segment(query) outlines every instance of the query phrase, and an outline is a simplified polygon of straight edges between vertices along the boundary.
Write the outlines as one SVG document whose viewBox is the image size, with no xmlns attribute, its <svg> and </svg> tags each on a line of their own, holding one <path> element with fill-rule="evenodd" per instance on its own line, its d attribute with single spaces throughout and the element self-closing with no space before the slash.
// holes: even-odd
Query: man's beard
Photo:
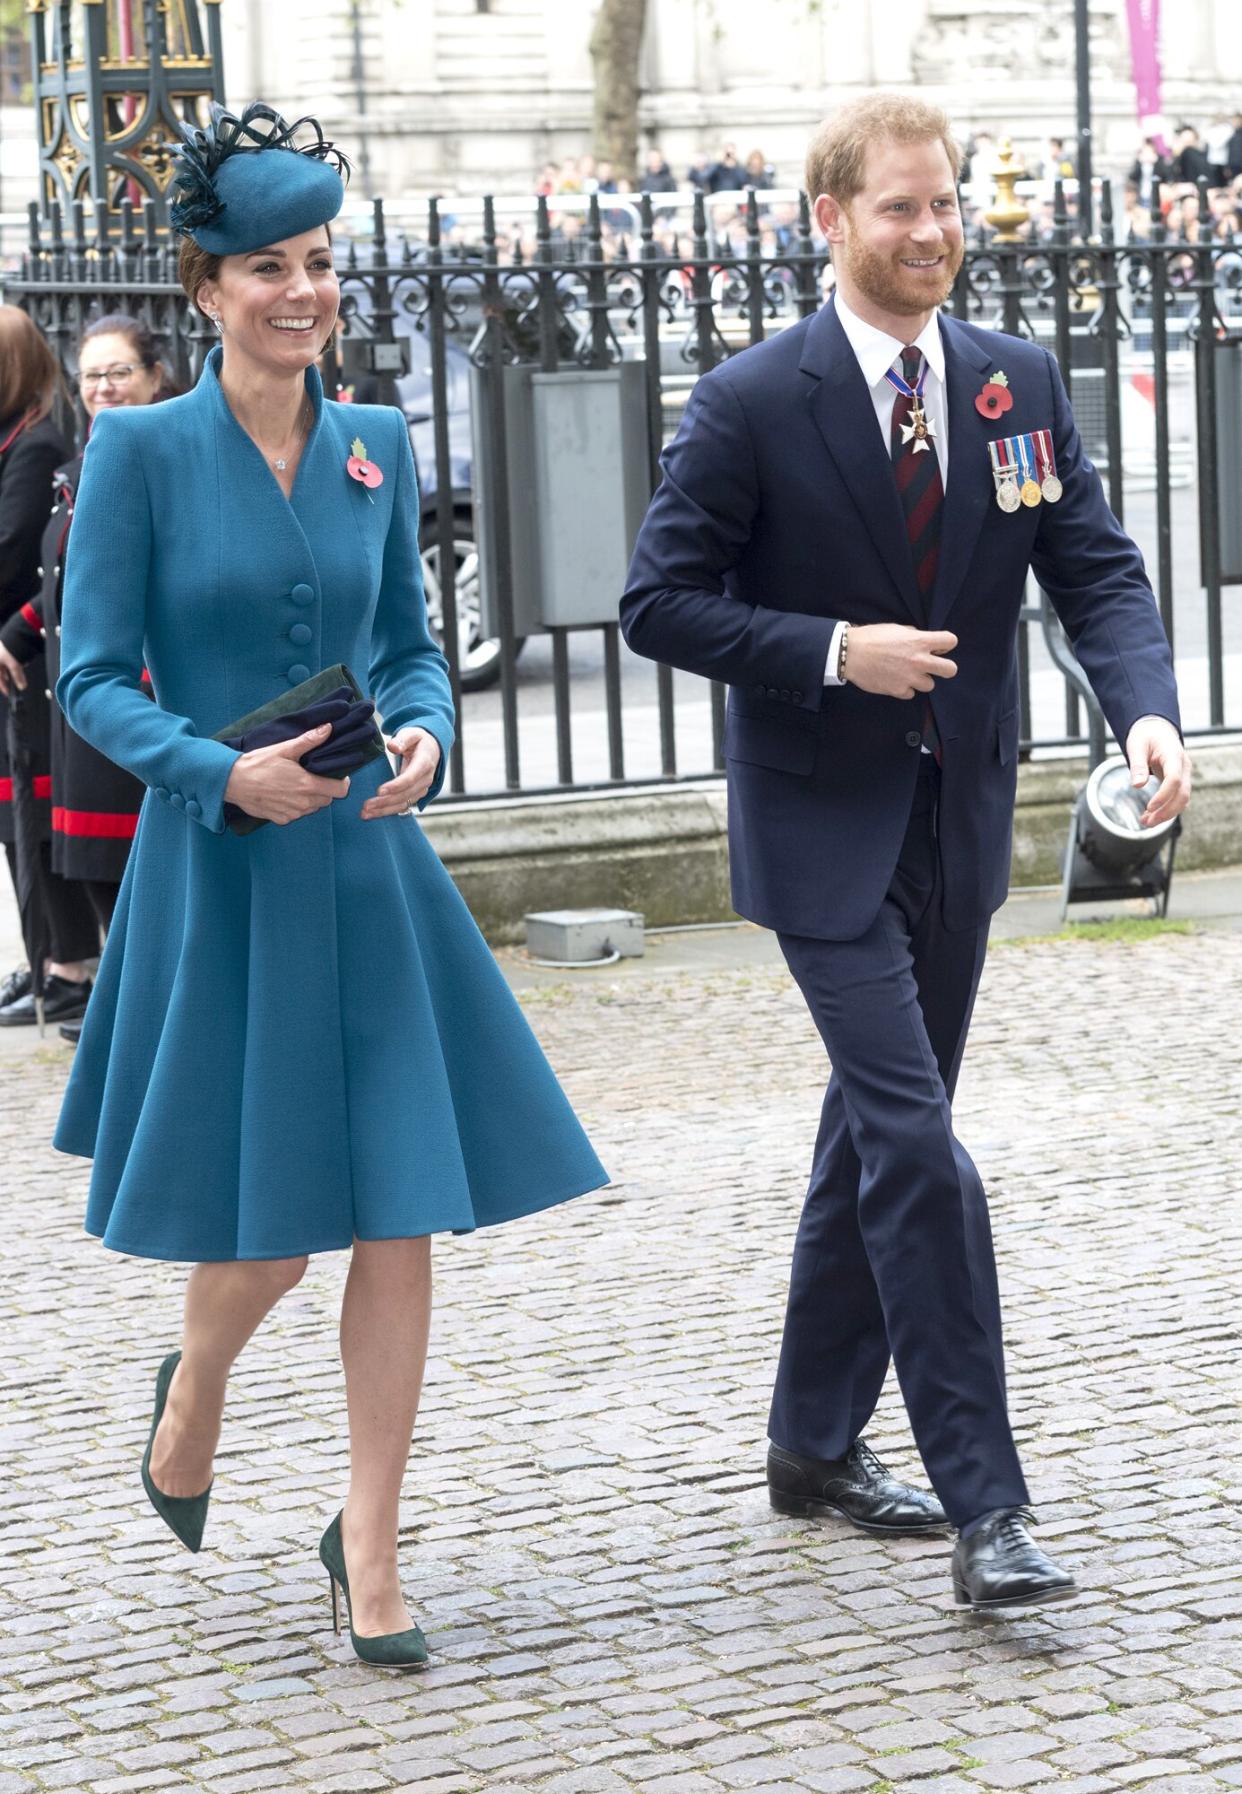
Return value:
<svg viewBox="0 0 1242 1794">
<path fill-rule="evenodd" d="M 903 270 L 890 254 L 870 249 L 854 236 L 845 242 L 844 267 L 855 285 L 872 303 L 891 314 L 901 316 L 916 316 L 946 303 L 952 292 L 955 279 L 964 258 L 964 244 L 943 243 L 938 253 L 944 256 L 939 279 L 912 275 Z"/>
</svg>

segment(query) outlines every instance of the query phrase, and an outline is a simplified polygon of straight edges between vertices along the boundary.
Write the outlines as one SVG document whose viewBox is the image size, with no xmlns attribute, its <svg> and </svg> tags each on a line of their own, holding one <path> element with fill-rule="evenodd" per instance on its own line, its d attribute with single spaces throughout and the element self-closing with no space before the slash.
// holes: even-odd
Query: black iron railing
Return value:
<svg viewBox="0 0 1242 1794">
<path fill-rule="evenodd" d="M 362 228 L 338 235 L 346 380 L 382 402 L 401 402 L 411 423 L 424 497 L 423 540 L 430 598 L 451 666 L 461 726 L 448 789 L 467 798 L 695 778 L 720 770 L 724 692 L 629 656 L 611 614 L 584 627 L 519 625 L 515 603 L 528 524 L 522 467 L 515 467 L 510 370 L 599 372 L 638 363 L 643 401 L 638 473 L 649 491 L 692 382 L 722 359 L 811 313 L 832 282 L 825 248 L 813 235 L 807 204 L 747 193 L 722 229 L 698 202 L 687 235 L 647 197 L 633 236 L 631 205 L 611 219 L 607 195 L 592 199 L 579 229 L 540 200 L 517 225 L 487 200 L 467 242 L 432 200 L 421 232 L 394 234 L 379 200 Z M 1242 380 L 1242 352 L 1220 355 L 1242 338 L 1242 249 L 1216 239 L 1206 188 L 1201 189 L 1198 241 L 1170 237 L 1158 212 L 1145 239 L 1117 235 L 1108 183 L 1102 183 L 1098 238 L 1076 241 L 1060 188 L 1045 240 L 972 240 L 950 304 L 961 318 L 1044 341 L 1057 358 L 1113 509 L 1143 544 L 1186 690 L 1188 734 L 1242 731 L 1242 631 L 1224 603 L 1227 580 L 1242 577 L 1223 557 L 1220 488 L 1236 492 L 1238 443 L 1219 441 L 1223 385 Z M 127 309 L 147 317 L 178 380 L 192 382 L 214 337 L 176 286 L 175 255 L 151 213 L 76 206 L 32 222 L 21 272 L 5 279 L 6 296 L 28 308 L 70 370 L 81 327 L 102 310 Z M 1102 724 L 1082 699 L 1054 622 L 1033 588 L 1018 635 L 1023 752 L 1088 745 L 1096 758 L 1103 750 Z"/>
</svg>

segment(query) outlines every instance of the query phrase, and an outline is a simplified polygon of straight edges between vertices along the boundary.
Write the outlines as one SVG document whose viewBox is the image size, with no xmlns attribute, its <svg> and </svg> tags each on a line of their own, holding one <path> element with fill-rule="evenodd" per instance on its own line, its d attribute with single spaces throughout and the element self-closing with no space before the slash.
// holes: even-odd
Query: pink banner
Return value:
<svg viewBox="0 0 1242 1794">
<path fill-rule="evenodd" d="M 1162 82 L 1159 51 L 1160 0 L 1126 0 L 1137 114 L 1145 135 L 1160 135 Z"/>
</svg>

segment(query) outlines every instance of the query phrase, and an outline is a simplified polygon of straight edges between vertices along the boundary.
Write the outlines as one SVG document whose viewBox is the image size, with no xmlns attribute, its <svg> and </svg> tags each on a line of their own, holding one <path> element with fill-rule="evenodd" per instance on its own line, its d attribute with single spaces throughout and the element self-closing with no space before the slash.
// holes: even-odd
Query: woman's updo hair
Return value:
<svg viewBox="0 0 1242 1794">
<path fill-rule="evenodd" d="M 191 303 L 201 313 L 202 309 L 197 297 L 201 285 L 206 281 L 214 281 L 218 279 L 223 257 L 203 249 L 189 236 L 182 236 L 178 257 L 178 276 L 183 289 Z"/>
</svg>

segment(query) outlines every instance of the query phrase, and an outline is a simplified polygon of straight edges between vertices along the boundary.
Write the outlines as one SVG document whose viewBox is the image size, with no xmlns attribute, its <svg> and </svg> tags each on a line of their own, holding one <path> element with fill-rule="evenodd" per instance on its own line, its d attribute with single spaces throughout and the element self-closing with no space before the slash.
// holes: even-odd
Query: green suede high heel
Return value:
<svg viewBox="0 0 1242 1794">
<path fill-rule="evenodd" d="M 320 1560 L 329 1573 L 334 1631 L 339 1635 L 341 1629 L 338 1588 L 345 1595 L 350 1638 L 355 1653 L 360 1660 L 371 1664 L 418 1669 L 427 1667 L 428 1653 L 425 1638 L 420 1628 L 415 1627 L 396 1633 L 372 1636 L 359 1636 L 352 1627 L 352 1612 L 348 1610 L 349 1590 L 341 1530 L 342 1515 L 338 1514 L 325 1531 L 319 1546 Z"/>
<path fill-rule="evenodd" d="M 212 1484 L 200 1494 L 192 1497 L 173 1497 L 158 1489 L 151 1477 L 150 1462 L 155 1437 L 164 1412 L 173 1375 L 181 1359 L 181 1352 L 177 1351 L 167 1357 L 161 1365 L 157 1377 L 154 1414 L 141 1468 L 143 1486 L 154 1509 L 177 1537 L 192 1552 L 198 1552 L 201 1545 Z"/>
</svg>

